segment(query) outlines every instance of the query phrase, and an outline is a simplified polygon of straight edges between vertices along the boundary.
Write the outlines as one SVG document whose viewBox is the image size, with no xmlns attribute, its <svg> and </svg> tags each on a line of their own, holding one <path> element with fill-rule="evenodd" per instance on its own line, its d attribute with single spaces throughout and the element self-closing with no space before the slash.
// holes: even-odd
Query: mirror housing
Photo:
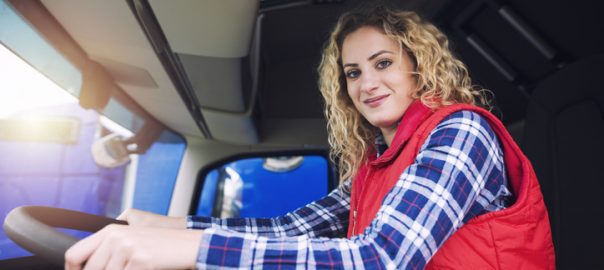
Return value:
<svg viewBox="0 0 604 270">
<path fill-rule="evenodd" d="M 83 80 L 79 98 L 79 103 L 82 108 L 96 110 L 100 112 L 106 107 L 111 97 L 116 90 L 118 86 L 114 83 L 113 79 L 100 64 L 92 60 L 88 60 L 82 72 L 83 74 Z"/>
</svg>

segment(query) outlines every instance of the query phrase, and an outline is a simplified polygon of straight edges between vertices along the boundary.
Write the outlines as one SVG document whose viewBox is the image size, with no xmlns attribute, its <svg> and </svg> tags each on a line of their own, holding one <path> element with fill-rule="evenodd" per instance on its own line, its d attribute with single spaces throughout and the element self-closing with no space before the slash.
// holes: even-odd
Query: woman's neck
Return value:
<svg viewBox="0 0 604 270">
<path fill-rule="evenodd" d="M 389 148 L 397 130 L 397 125 L 393 125 L 393 126 L 386 128 L 381 128 L 381 133 L 384 139 Z"/>
</svg>

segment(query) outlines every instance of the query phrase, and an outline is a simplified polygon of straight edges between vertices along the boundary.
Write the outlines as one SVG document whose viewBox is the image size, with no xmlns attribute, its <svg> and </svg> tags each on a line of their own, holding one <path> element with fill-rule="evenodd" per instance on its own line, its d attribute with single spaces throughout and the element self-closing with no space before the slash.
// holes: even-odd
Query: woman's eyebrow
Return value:
<svg viewBox="0 0 604 270">
<path fill-rule="evenodd" d="M 382 51 L 379 51 L 370 56 L 367 60 L 370 61 L 374 59 L 380 55 L 386 53 L 394 54 L 393 52 L 385 50 L 380 50 Z"/>
<path fill-rule="evenodd" d="M 386 53 L 395 54 L 391 51 L 385 50 L 381 50 L 377 52 L 368 57 L 368 59 L 366 60 L 370 61 L 383 54 Z M 355 63 L 347 63 L 342 66 L 344 67 L 356 67 L 359 65 Z"/>
</svg>

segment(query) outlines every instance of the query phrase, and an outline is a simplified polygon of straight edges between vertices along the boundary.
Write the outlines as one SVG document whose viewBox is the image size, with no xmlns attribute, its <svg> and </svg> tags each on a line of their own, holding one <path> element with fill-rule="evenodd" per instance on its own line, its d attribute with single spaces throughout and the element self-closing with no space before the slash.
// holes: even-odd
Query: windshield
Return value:
<svg viewBox="0 0 604 270">
<path fill-rule="evenodd" d="M 165 129 L 156 141 L 144 153 L 128 155 L 126 162 L 108 167 L 99 164 L 92 153 L 94 143 L 111 134 L 125 138 L 133 136 L 144 124 L 146 120 L 113 98 L 101 112 L 81 108 L 78 101 L 82 80 L 82 72 L 69 62 L 4 1 L 0 0 L 0 153 L 0 220 L 4 220 L 9 211 L 21 205 L 39 205 L 65 208 L 114 218 L 127 207 L 134 207 L 162 214 L 167 214 L 175 181 L 186 146 L 184 137 Z M 0 260 L 26 256 L 30 254 L 16 245 L 0 229 Z M 77 237 L 84 237 L 86 232 L 69 232 Z"/>
</svg>

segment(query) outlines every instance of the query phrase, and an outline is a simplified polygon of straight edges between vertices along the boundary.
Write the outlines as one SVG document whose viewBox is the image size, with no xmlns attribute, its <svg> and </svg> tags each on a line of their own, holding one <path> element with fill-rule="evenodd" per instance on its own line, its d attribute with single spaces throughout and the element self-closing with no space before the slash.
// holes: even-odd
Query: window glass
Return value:
<svg viewBox="0 0 604 270">
<path fill-rule="evenodd" d="M 146 153 L 138 156 L 136 170 L 136 183 L 132 207 L 160 214 L 167 215 L 173 191 L 182 159 L 186 148 L 186 143 L 184 138 L 175 133 L 166 130 L 161 135 L 159 139 L 153 143 Z"/>
<path fill-rule="evenodd" d="M 79 71 L 54 48 L 49 44 L 26 22 L 7 4 L 5 0 L 0 0 L 0 42 L 36 69 L 45 75 L 57 84 L 64 90 L 77 97 L 79 96 L 82 77 Z"/>
<path fill-rule="evenodd" d="M 113 168 L 104 168 L 97 165 L 93 159 L 91 152 L 91 145 L 106 128 L 100 122 L 100 116 L 95 111 L 82 109 L 75 98 L 54 82 L 50 80 L 5 47 L 0 44 L 0 123 L 0 200 L 0 220 L 4 220 L 9 211 L 18 206 L 25 205 L 38 205 L 58 207 L 115 217 L 122 209 L 123 193 L 126 172 L 129 168 L 128 164 Z M 29 253 L 17 246 L 0 229 L 0 260 L 28 255 Z M 86 234 L 82 232 L 70 232 L 76 236 L 81 237 Z"/>
<path fill-rule="evenodd" d="M 328 193 L 329 179 L 328 163 L 324 156 L 316 155 L 308 155 L 306 156 L 296 156 L 252 158 L 242 159 L 222 165 L 208 172 L 203 178 L 203 184 L 198 201 L 196 215 L 220 217 L 224 218 L 233 217 L 274 217 L 287 213 L 322 197 Z"/>
<path fill-rule="evenodd" d="M 113 97 L 109 99 L 107 106 L 103 109 L 103 114 L 114 121 L 121 126 L 135 133 L 140 130 L 144 123 L 144 119 L 131 111 L 114 98 Z"/>
</svg>

